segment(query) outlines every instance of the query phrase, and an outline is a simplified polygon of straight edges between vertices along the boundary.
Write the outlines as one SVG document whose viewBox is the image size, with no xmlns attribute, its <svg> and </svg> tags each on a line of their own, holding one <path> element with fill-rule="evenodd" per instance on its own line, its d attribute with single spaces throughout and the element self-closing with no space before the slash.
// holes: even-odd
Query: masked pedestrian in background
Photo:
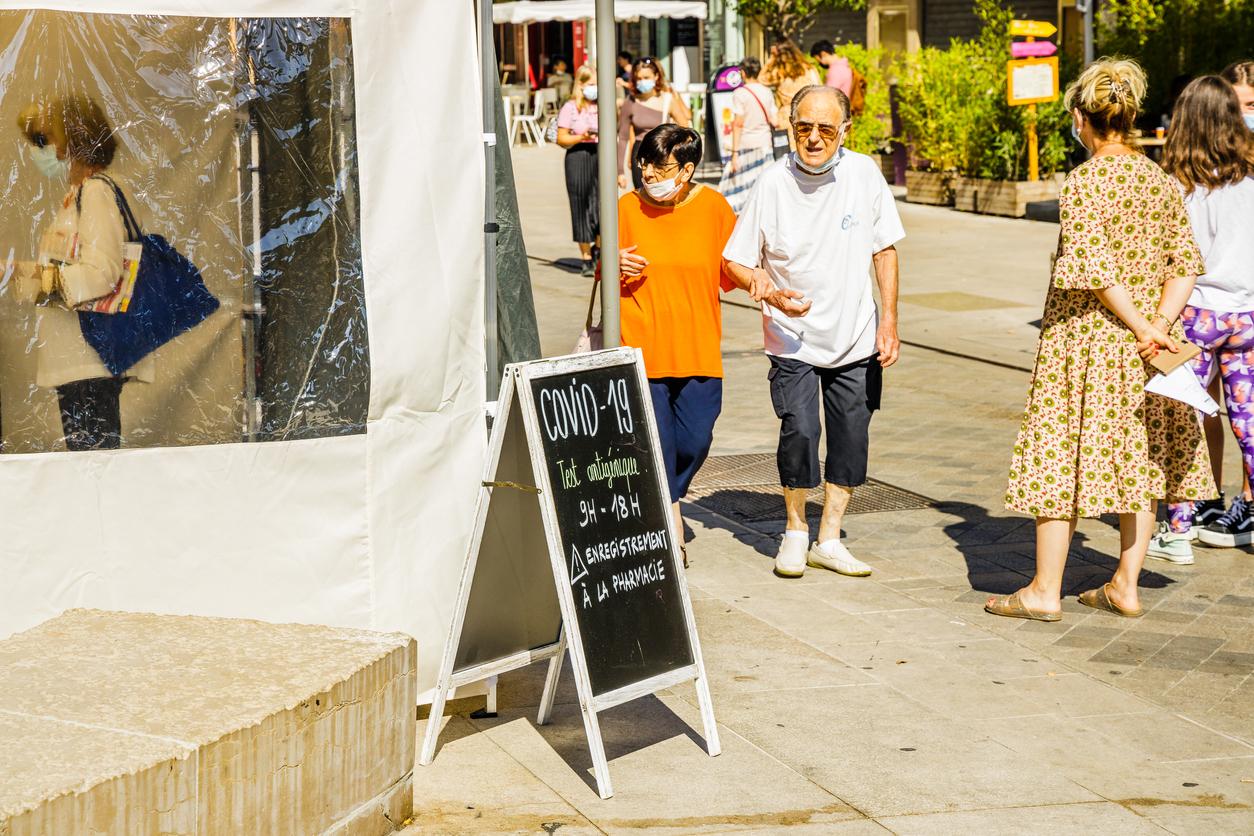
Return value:
<svg viewBox="0 0 1254 836">
<path fill-rule="evenodd" d="M 570 209 L 573 239 L 580 249 L 582 274 L 588 278 L 594 275 L 594 247 L 599 240 L 598 173 L 598 109 L 599 91 L 595 81 L 595 70 L 586 65 L 578 70 L 575 77 L 571 99 L 562 106 L 557 118 L 558 131 L 556 141 L 559 146 L 565 149 L 565 179 Z"/>
<path fill-rule="evenodd" d="M 122 374 L 113 376 L 84 337 L 77 309 L 114 291 L 121 277 L 127 233 L 112 185 L 103 175 L 113 161 L 118 146 L 112 128 L 98 103 L 87 97 L 76 95 L 40 101 L 23 110 L 17 124 L 27 142 L 32 166 L 51 181 L 52 192 L 58 195 L 55 213 L 40 239 L 38 262 L 42 291 L 37 313 L 35 351 L 37 362 L 36 385 L 56 390 L 66 449 L 75 450 L 119 448 L 122 436 L 120 398 L 125 383 L 135 379 L 150 384 L 154 378 L 154 361 L 151 353 Z"/>
</svg>

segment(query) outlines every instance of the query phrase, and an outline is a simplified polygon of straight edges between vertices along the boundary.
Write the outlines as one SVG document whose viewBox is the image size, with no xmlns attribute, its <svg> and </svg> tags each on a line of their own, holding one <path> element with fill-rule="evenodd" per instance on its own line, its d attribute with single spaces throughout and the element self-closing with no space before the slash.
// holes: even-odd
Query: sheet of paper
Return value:
<svg viewBox="0 0 1254 836">
<path fill-rule="evenodd" d="M 1218 404 L 1207 393 L 1198 381 L 1190 365 L 1186 364 L 1178 367 L 1168 374 L 1156 374 L 1146 386 L 1146 391 L 1184 402 L 1211 416 L 1216 415 L 1219 410 Z"/>
</svg>

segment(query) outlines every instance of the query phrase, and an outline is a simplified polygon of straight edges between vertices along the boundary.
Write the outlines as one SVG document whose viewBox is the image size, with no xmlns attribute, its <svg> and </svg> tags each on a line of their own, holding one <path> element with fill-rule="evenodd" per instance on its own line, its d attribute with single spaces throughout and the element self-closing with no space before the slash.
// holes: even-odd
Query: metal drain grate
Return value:
<svg viewBox="0 0 1254 836">
<path fill-rule="evenodd" d="M 743 522 L 754 523 L 785 519 L 785 513 L 779 486 L 774 453 L 718 456 L 709 457 L 691 486 L 689 500 L 714 512 Z M 847 513 L 852 514 L 926 509 L 935 505 L 932 499 L 871 478 L 866 484 L 856 490 Z M 823 490 L 821 486 L 811 491 L 807 499 L 807 516 L 818 517 L 822 512 Z"/>
</svg>

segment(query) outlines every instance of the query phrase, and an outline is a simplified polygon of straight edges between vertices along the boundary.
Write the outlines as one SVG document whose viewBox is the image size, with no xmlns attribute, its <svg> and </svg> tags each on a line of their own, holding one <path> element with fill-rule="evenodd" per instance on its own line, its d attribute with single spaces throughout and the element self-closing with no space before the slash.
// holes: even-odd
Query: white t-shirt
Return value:
<svg viewBox="0 0 1254 836">
<path fill-rule="evenodd" d="M 875 337 L 878 320 L 872 289 L 872 255 L 900 241 L 905 235 L 892 194 L 877 163 L 868 156 L 842 149 L 839 163 L 828 174 L 813 176 L 798 169 L 790 154 L 773 164 L 761 175 L 722 254 L 729 261 L 751 268 L 762 267 L 779 288 L 800 290 L 814 304 L 806 315 L 795 319 L 763 303 L 764 344 L 767 354 L 800 360 L 814 366 L 832 368 L 863 360 L 876 354 Z"/>
<path fill-rule="evenodd" d="M 1239 183 L 1209 191 L 1201 186 L 1184 199 L 1195 238 L 1204 260 L 1206 273 L 1198 278 L 1189 300 L 1189 305 L 1214 311 L 1229 312 L 1254 311 L 1254 177 L 1248 177 Z"/>
<path fill-rule="evenodd" d="M 773 92 L 754 80 L 734 90 L 732 94 L 732 110 L 734 115 L 744 120 L 739 147 L 746 150 L 756 148 L 772 148 L 772 126 L 769 120 L 775 117 L 776 108 Z"/>
</svg>

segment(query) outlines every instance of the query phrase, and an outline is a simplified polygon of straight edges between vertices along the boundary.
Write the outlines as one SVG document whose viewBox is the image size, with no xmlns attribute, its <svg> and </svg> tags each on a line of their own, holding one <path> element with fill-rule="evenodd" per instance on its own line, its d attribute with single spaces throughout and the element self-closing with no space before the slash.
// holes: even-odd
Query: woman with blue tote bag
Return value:
<svg viewBox="0 0 1254 836">
<path fill-rule="evenodd" d="M 113 293 L 123 272 L 127 232 L 110 185 L 92 177 L 108 169 L 118 146 L 111 127 L 98 104 L 83 95 L 59 99 L 46 99 L 31 105 L 19 116 L 19 127 L 29 144 L 29 156 L 40 173 L 53 181 L 53 190 L 64 183 L 69 190 L 59 202 L 50 226 L 41 235 L 37 261 L 40 287 L 36 317 L 36 385 L 57 392 L 66 449 L 71 450 L 110 449 L 121 446 L 120 398 L 123 386 L 132 381 L 152 383 L 155 369 L 151 354 L 120 374 L 112 373 L 84 337 L 77 308 Z"/>
<path fill-rule="evenodd" d="M 56 182 L 68 181 L 68 190 L 40 241 L 37 263 L 36 385 L 56 389 L 66 450 L 114 449 L 121 446 L 120 396 L 129 381 L 153 382 L 155 365 L 151 351 L 208 317 L 218 306 L 193 266 L 158 236 L 143 236 L 120 187 L 104 174 L 118 150 L 113 130 L 99 105 L 87 96 L 76 95 L 36 102 L 22 112 L 17 124 L 30 145 L 29 155 L 40 173 Z"/>
</svg>

